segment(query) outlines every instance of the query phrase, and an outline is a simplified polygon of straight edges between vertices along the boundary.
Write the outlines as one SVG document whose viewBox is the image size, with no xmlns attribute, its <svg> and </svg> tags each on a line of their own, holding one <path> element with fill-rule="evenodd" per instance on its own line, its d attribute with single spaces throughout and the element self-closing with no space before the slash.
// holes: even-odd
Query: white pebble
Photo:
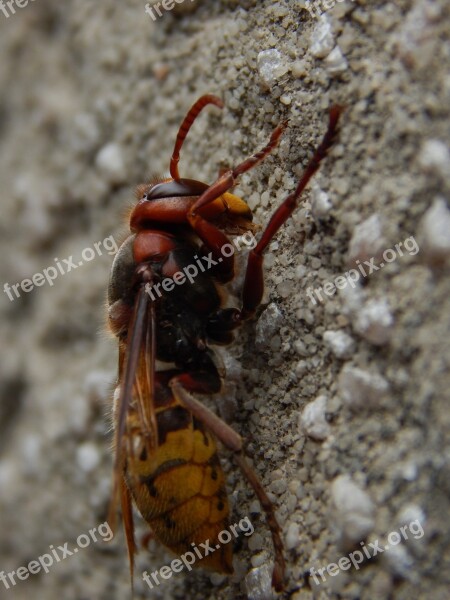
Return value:
<svg viewBox="0 0 450 600">
<path fill-rule="evenodd" d="M 260 503 L 258 500 L 253 500 L 249 507 L 249 512 L 252 514 L 258 514 L 261 512 L 261 508 Z"/>
<path fill-rule="evenodd" d="M 375 345 L 383 345 L 387 343 L 391 337 L 393 329 L 392 329 L 394 321 L 388 302 L 384 299 L 372 299 L 367 302 L 357 314 L 354 326 L 355 331 L 361 335 L 366 340 Z"/>
<path fill-rule="evenodd" d="M 301 60 L 298 60 L 293 63 L 292 68 L 292 75 L 297 78 L 301 78 L 306 76 L 308 73 L 307 67 L 305 61 Z"/>
<path fill-rule="evenodd" d="M 347 70 L 348 64 L 339 47 L 335 46 L 324 60 L 326 66 L 329 73 L 334 74 L 339 74 Z"/>
<path fill-rule="evenodd" d="M 413 581 L 417 581 L 417 575 L 414 569 L 414 560 L 407 550 L 404 545 L 399 544 L 394 546 L 388 544 L 384 546 L 384 552 L 381 558 L 391 573 L 397 577 L 401 577 Z"/>
<path fill-rule="evenodd" d="M 415 481 L 418 477 L 419 473 L 418 466 L 412 459 L 412 461 L 407 461 L 398 465 L 400 470 L 401 468 L 400 475 L 405 481 Z"/>
<path fill-rule="evenodd" d="M 299 525 L 296 523 L 290 523 L 285 539 L 286 547 L 289 550 L 296 548 L 299 543 Z"/>
<path fill-rule="evenodd" d="M 122 149 L 119 144 L 111 142 L 105 145 L 98 153 L 96 157 L 96 165 L 109 183 L 114 184 L 120 183 L 124 181 L 126 177 L 126 172 Z"/>
<path fill-rule="evenodd" d="M 253 567 L 259 567 L 266 563 L 268 559 L 267 552 L 263 551 L 257 554 L 253 554 L 251 558 L 251 563 Z"/>
<path fill-rule="evenodd" d="M 351 336 L 340 330 L 335 331 L 326 331 L 323 335 L 323 339 L 325 344 L 333 353 L 338 358 L 349 358 L 353 355 L 355 348 L 355 341 Z"/>
<path fill-rule="evenodd" d="M 310 45 L 310 50 L 313 55 L 318 58 L 324 58 L 330 54 L 335 45 L 335 40 L 332 31 L 331 25 L 327 17 L 322 16 L 311 34 Z"/>
<path fill-rule="evenodd" d="M 245 578 L 245 584 L 247 592 L 247 596 L 248 600 L 271 600 L 274 598 L 274 594 L 271 583 L 272 575 L 271 569 L 268 564 L 252 569 Z"/>
<path fill-rule="evenodd" d="M 312 187 L 311 196 L 311 212 L 313 217 L 315 221 L 325 218 L 329 212 L 332 208 L 332 204 L 327 193 L 322 190 L 315 182 Z"/>
<path fill-rule="evenodd" d="M 283 298 L 287 298 L 293 294 L 294 290 L 294 283 L 290 280 L 286 279 L 277 285 L 277 293 Z"/>
<path fill-rule="evenodd" d="M 407 504 L 402 508 L 398 514 L 397 519 L 400 526 L 408 526 L 412 523 L 418 522 L 423 530 L 426 520 L 426 516 L 422 508 L 415 504 Z M 408 537 L 412 537 L 420 535 L 420 529 L 413 528 L 414 534 L 408 531 Z"/>
<path fill-rule="evenodd" d="M 363 305 L 365 295 L 363 290 L 359 284 L 354 282 L 350 278 L 349 284 L 340 290 L 340 296 L 342 300 L 342 309 L 344 314 L 350 316 L 354 316 L 360 310 Z"/>
<path fill-rule="evenodd" d="M 98 465 L 100 461 L 100 455 L 98 449 L 93 443 L 87 442 L 80 446 L 77 450 L 76 455 L 76 459 L 79 466 L 82 470 L 86 472 L 90 472 L 94 470 Z"/>
<path fill-rule="evenodd" d="M 348 263 L 353 264 L 358 260 L 362 262 L 371 258 L 380 258 L 381 254 L 385 247 L 386 243 L 383 234 L 383 228 L 380 216 L 375 214 L 370 217 L 355 227 L 349 244 Z"/>
<path fill-rule="evenodd" d="M 316 440 L 321 441 L 327 438 L 330 432 L 330 427 L 326 419 L 326 413 L 327 399 L 323 394 L 305 406 L 301 414 L 300 421 L 301 426 L 307 434 L 307 435 Z"/>
<path fill-rule="evenodd" d="M 348 365 L 345 365 L 340 374 L 338 382 L 339 395 L 346 404 L 354 408 L 360 408 L 368 406 L 375 408 L 379 406 L 389 388 L 387 381 L 380 375 L 371 373 L 362 369 Z"/>
<path fill-rule="evenodd" d="M 257 59 L 257 67 L 260 79 L 264 87 L 271 88 L 276 82 L 279 79 L 288 72 L 289 66 L 281 53 L 276 49 L 270 49 L 259 52 Z"/>
<path fill-rule="evenodd" d="M 431 139 L 424 142 L 421 148 L 419 156 L 419 163 L 423 170 L 427 172 L 433 172 L 444 177 L 450 175 L 450 151 L 445 143 L 436 139 Z"/>
<path fill-rule="evenodd" d="M 424 67 L 431 64 L 435 53 L 434 45 L 429 45 L 430 27 L 431 22 L 437 20 L 441 8 L 438 4 L 431 1 L 426 0 L 414 4 L 408 12 L 396 32 L 396 45 L 398 53 L 407 65 L 411 68 L 419 66 Z M 387 14 L 385 18 L 389 18 Z"/>
<path fill-rule="evenodd" d="M 423 248 L 428 260 L 433 263 L 437 263 L 446 262 L 450 257 L 450 211 L 444 198 L 439 197 L 434 200 L 432 205 L 427 211 L 422 219 L 420 226 Z"/>
<path fill-rule="evenodd" d="M 264 311 L 258 321 L 256 327 L 256 333 L 255 342 L 257 347 L 261 349 L 269 348 L 272 340 L 279 331 L 283 320 L 283 316 L 279 308 L 275 303 L 271 303 Z"/>
<path fill-rule="evenodd" d="M 335 520 L 335 524 L 344 542 L 358 542 L 363 541 L 368 534 L 373 530 L 374 524 L 374 505 L 368 494 L 352 481 L 350 477 L 346 475 L 340 475 L 333 482 L 331 488 L 331 496 L 336 510 L 333 513 Z"/>
</svg>

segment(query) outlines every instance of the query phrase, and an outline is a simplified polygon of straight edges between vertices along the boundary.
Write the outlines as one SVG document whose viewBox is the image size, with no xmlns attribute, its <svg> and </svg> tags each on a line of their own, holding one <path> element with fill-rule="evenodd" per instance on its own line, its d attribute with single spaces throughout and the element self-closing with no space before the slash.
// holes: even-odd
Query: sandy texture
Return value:
<svg viewBox="0 0 450 600">
<path fill-rule="evenodd" d="M 7 18 L 0 12 L 1 283 L 15 284 L 72 255 L 76 265 L 83 251 L 113 235 L 118 242 L 126 232 L 124 215 L 133 201 L 133 186 L 154 174 L 165 174 L 178 125 L 191 103 L 207 91 L 223 97 L 226 110 L 209 109 L 196 124 L 182 155 L 182 174 L 211 182 L 219 171 L 262 146 L 280 119 L 291 119 L 279 150 L 258 169 L 243 176 L 238 189 L 262 224 L 293 186 L 325 129 L 330 104 L 345 104 L 340 137 L 295 215 L 272 244 L 267 258 L 266 311 L 242 330 L 225 358 L 231 372 L 225 396 L 215 404 L 246 440 L 252 460 L 275 504 L 287 547 L 288 577 L 286 598 L 397 599 L 412 598 L 443 600 L 449 594 L 449 328 L 449 210 L 449 4 L 444 0 L 355 1 L 339 3 L 319 21 L 294 0 L 240 2 L 232 0 L 187 2 L 153 23 L 142 2 L 36 0 Z M 104 522 L 110 490 L 111 457 L 108 409 L 116 365 L 115 343 L 103 334 L 104 298 L 112 256 L 103 249 L 103 254 L 12 301 L 1 293 L 0 568 L 8 573 L 65 543 L 73 550 L 78 536 Z M 228 579 L 199 572 L 177 574 L 152 591 L 141 580 L 142 571 L 158 569 L 173 558 L 155 544 L 138 556 L 135 598 L 271 598 L 267 572 L 272 560 L 272 544 L 258 504 L 235 466 L 224 455 L 234 522 L 249 515 L 256 532 L 236 549 L 236 577 Z M 126 546 L 121 532 L 111 544 L 99 541 L 7 590 L 0 580 L 0 598 L 50 600 L 117 600 L 130 597 Z M 393 261 L 351 286 L 313 303 L 306 293 L 335 279 L 373 257 L 379 267 L 385 249 L 395 249 Z M 392 547 L 359 567 L 327 575 L 319 586 L 306 574 L 377 540 Z M 388 534 L 418 522 L 424 533 L 397 543 Z M 394 247 L 409 238 L 401 257 Z M 139 535 L 147 530 L 140 520 Z"/>
</svg>

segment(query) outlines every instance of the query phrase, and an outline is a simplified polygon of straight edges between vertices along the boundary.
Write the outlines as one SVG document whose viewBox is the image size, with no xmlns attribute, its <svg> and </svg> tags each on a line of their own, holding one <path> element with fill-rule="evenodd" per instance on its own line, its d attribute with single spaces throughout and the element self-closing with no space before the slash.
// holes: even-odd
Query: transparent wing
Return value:
<svg viewBox="0 0 450 600">
<path fill-rule="evenodd" d="M 126 346 L 121 348 L 119 354 L 119 393 L 114 411 L 115 425 L 115 454 L 113 480 L 113 491 L 108 520 L 113 528 L 115 523 L 116 508 L 120 500 L 130 563 L 130 571 L 132 576 L 134 565 L 135 544 L 131 497 L 124 475 L 127 459 L 133 458 L 145 448 L 149 454 L 157 447 L 158 441 L 154 398 L 155 384 L 155 361 L 156 357 L 155 322 L 155 308 L 143 286 L 138 292 L 128 333 Z"/>
</svg>

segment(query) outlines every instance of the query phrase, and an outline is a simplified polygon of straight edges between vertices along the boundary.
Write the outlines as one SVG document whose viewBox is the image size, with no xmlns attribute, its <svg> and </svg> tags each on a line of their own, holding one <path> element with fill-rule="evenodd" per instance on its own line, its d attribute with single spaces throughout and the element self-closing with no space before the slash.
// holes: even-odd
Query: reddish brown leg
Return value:
<svg viewBox="0 0 450 600">
<path fill-rule="evenodd" d="M 178 168 L 179 157 L 181 148 L 188 133 L 192 125 L 199 114 L 204 107 L 209 104 L 213 104 L 220 108 L 223 108 L 223 103 L 221 99 L 213 95 L 205 95 L 200 97 L 191 108 L 183 121 L 179 129 L 170 163 L 170 172 L 171 176 L 175 181 L 180 179 Z"/>
<path fill-rule="evenodd" d="M 276 519 L 274 507 L 257 476 L 246 460 L 243 449 L 242 437 L 207 407 L 193 397 L 183 386 L 176 376 L 169 384 L 176 398 L 200 421 L 230 450 L 234 453 L 234 457 L 238 465 L 252 487 L 265 512 L 268 525 L 272 535 L 275 556 L 272 583 L 273 587 L 279 592 L 283 589 L 285 566 L 280 528 Z"/>
<path fill-rule="evenodd" d="M 295 190 L 283 202 L 274 213 L 264 231 L 257 245 L 249 254 L 243 291 L 243 304 L 240 320 L 245 320 L 253 315 L 262 298 L 264 288 L 263 275 L 263 254 L 268 245 L 281 227 L 291 215 L 297 206 L 300 196 L 311 178 L 318 169 L 335 139 L 338 121 L 342 108 L 338 106 L 333 106 L 330 111 L 328 128 L 322 141 L 312 157 Z"/>
<path fill-rule="evenodd" d="M 208 429 L 230 450 L 234 452 L 240 452 L 242 449 L 242 438 L 228 425 L 224 421 L 188 392 L 181 383 L 178 378 L 173 378 L 169 384 L 175 396 L 199 421 L 203 422 Z"/>
<path fill-rule="evenodd" d="M 253 488 L 258 499 L 265 512 L 269 528 L 272 534 L 275 558 L 272 579 L 272 585 L 276 591 L 280 591 L 284 588 L 285 566 L 285 562 L 283 552 L 283 543 L 281 537 L 281 531 L 275 515 L 274 507 L 261 484 L 255 473 L 246 460 L 244 453 L 242 452 L 234 455 L 234 457 L 241 470 Z"/>
<path fill-rule="evenodd" d="M 227 171 L 216 180 L 198 199 L 192 206 L 187 216 L 189 222 L 197 234 L 212 253 L 213 258 L 221 264 L 216 268 L 223 276 L 221 277 L 222 281 L 228 281 L 232 279 L 234 266 L 234 256 L 226 257 L 222 255 L 221 249 L 224 245 L 229 243 L 227 236 L 216 227 L 205 219 L 198 213 L 199 209 L 212 202 L 229 190 L 236 184 L 236 179 L 244 173 L 253 168 L 272 152 L 277 145 L 282 134 L 287 125 L 287 120 L 278 125 L 272 134 L 268 144 L 263 149 L 239 164 L 236 168 Z"/>
</svg>

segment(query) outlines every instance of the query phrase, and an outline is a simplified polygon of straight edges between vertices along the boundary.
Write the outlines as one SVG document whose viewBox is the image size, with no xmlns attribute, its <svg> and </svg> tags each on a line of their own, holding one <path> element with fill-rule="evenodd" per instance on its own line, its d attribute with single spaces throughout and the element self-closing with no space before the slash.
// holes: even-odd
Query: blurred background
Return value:
<svg viewBox="0 0 450 600">
<path fill-rule="evenodd" d="M 262 225 L 293 187 L 326 128 L 329 107 L 336 102 L 345 106 L 339 139 L 293 217 L 271 245 L 266 260 L 267 288 L 261 314 L 241 330 L 234 345 L 221 354 L 229 372 L 224 394 L 211 403 L 246 440 L 249 456 L 275 504 L 286 547 L 287 579 L 285 598 L 304 600 L 315 598 L 449 598 L 449 362 L 450 150 L 449 5 L 443 0 L 311 2 L 291 1 L 185 0 L 159 15 L 153 3 L 105 0 L 11 0 L 0 5 L 0 229 L 1 339 L 0 384 L 0 599 L 116 600 L 131 597 L 126 546 L 120 529 L 110 543 L 99 538 L 42 572 L 12 581 L 7 574 L 60 546 L 75 547 L 79 538 L 105 521 L 111 485 L 111 394 L 116 376 L 117 346 L 104 327 L 106 290 L 115 247 L 125 238 L 135 185 L 166 173 L 177 129 L 190 105 L 203 93 L 215 93 L 224 99 L 225 110 L 207 109 L 194 126 L 181 155 L 180 174 L 207 182 L 263 145 L 279 120 L 289 118 L 289 127 L 278 150 L 259 167 L 243 176 L 236 190 L 248 203 Z M 248 516 L 256 532 L 236 542 L 233 578 L 196 572 L 178 574 L 151 591 L 142 580 L 142 572 L 157 570 L 174 558 L 154 542 L 138 555 L 135 598 L 270 599 L 271 541 L 261 510 L 245 481 L 223 452 L 234 522 Z M 385 544 L 390 533 L 414 521 L 421 523 L 423 536 L 404 540 L 362 565 L 316 581 L 306 575 L 375 540 Z M 309 293 L 373 257 L 379 270 L 314 302 Z M 411 237 L 418 246 L 381 267 L 384 251 Z M 138 538 L 148 530 L 138 516 Z M 230 290 L 238 297 L 240 277 Z"/>
</svg>

